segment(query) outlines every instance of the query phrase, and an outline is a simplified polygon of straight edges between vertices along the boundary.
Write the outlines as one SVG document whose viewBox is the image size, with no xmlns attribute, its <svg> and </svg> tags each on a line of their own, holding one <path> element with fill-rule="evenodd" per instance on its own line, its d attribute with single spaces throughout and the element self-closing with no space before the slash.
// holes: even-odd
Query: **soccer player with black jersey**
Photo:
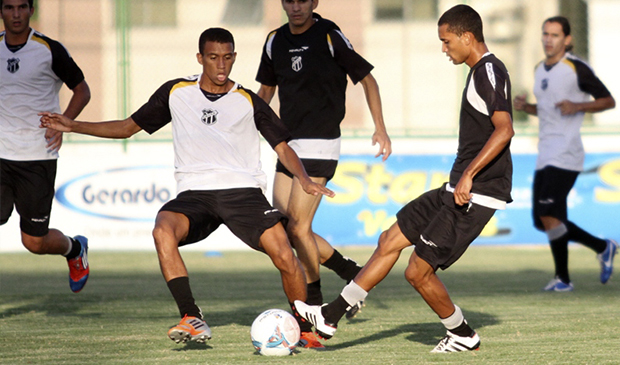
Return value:
<svg viewBox="0 0 620 365">
<path fill-rule="evenodd" d="M 409 203 L 397 213 L 397 222 L 380 236 L 377 249 L 353 281 L 346 286 L 336 300 L 322 307 L 295 301 L 295 306 L 300 314 L 314 324 L 320 335 L 329 338 L 335 334 L 338 322 L 349 306 L 365 298 L 369 291 L 385 278 L 395 264 L 404 248 L 416 245 L 405 271 L 406 279 L 439 317 L 448 333 L 431 352 L 450 352 L 476 350 L 480 344 L 480 337 L 467 323 L 460 308 L 453 303 L 444 285 L 436 274 L 437 269 L 445 270 L 457 261 L 491 218 L 496 210 L 505 208 L 506 203 L 511 202 L 512 162 L 509 147 L 514 132 L 512 126 L 511 87 L 508 73 L 502 62 L 490 53 L 484 41 L 481 18 L 475 10 L 466 5 L 457 5 L 444 13 L 438 21 L 438 29 L 443 51 L 455 65 L 466 63 L 470 68 L 462 98 L 457 156 L 450 173 L 450 181 L 440 188 L 427 192 Z"/>
<path fill-rule="evenodd" d="M 202 66 L 202 74 L 190 77 L 171 80 L 163 84 L 140 109 L 125 120 L 92 123 L 75 121 L 57 114 L 42 113 L 41 126 L 68 132 L 74 132 L 108 138 L 127 138 L 143 129 L 150 134 L 172 122 L 175 155 L 175 176 L 179 193 L 176 198 L 166 203 L 158 212 L 153 233 L 161 270 L 182 317 L 181 322 L 168 331 L 168 336 L 177 343 L 190 340 L 203 342 L 211 337 L 211 331 L 202 317 L 202 311 L 196 304 L 191 290 L 187 271 L 179 251 L 180 246 L 197 242 L 209 236 L 219 225 L 224 224 L 249 247 L 267 254 L 281 273 L 283 288 L 291 306 L 293 301 L 307 299 L 304 272 L 291 247 L 282 224 L 286 217 L 270 205 L 263 194 L 266 184 L 266 176 L 261 169 L 259 132 L 269 143 L 283 163 L 298 178 L 307 194 L 334 196 L 332 191 L 310 180 L 296 154 L 287 144 L 290 134 L 269 106 L 255 94 L 228 78 L 236 57 L 233 35 L 225 29 L 209 28 L 200 35 L 197 59 Z"/>
<path fill-rule="evenodd" d="M 26 249 L 35 254 L 64 255 L 69 267 L 69 286 L 74 293 L 82 290 L 89 276 L 89 266 L 87 258 L 88 240 L 83 236 L 67 237 L 59 230 L 49 228 L 51 210 L 54 196 L 58 154 L 62 144 L 62 133 L 49 129 L 40 129 L 37 113 L 41 110 L 60 112 L 59 91 L 64 83 L 74 93 L 63 113 L 70 118 L 77 117 L 90 100 L 90 91 L 82 72 L 63 45 L 30 28 L 30 19 L 34 13 L 33 0 L 0 0 L 0 8 L 5 30 L 0 33 L 0 225 L 6 224 L 15 208 L 20 217 L 21 240 Z"/>
<path fill-rule="evenodd" d="M 385 161 L 391 153 L 391 143 L 384 126 L 378 85 L 371 73 L 373 66 L 357 53 L 337 25 L 313 12 L 318 5 L 319 0 L 281 0 L 289 22 L 268 34 L 256 80 L 262 84 L 257 94 L 269 103 L 272 99 L 277 89 L 280 103 L 280 117 L 291 132 L 293 138 L 289 144 L 299 155 L 311 179 L 324 186 L 334 176 L 340 153 L 341 134 L 340 125 L 345 115 L 345 97 L 348 75 L 354 84 L 362 83 L 375 126 L 372 143 L 379 143 L 379 153 Z M 323 238 L 312 230 L 312 222 L 322 197 L 303 194 L 301 187 L 290 172 L 278 161 L 276 168 L 273 197 L 273 205 L 289 216 L 287 231 L 306 272 L 308 283 L 308 303 L 322 304 L 319 267 L 321 263 L 349 282 L 361 269 L 355 261 L 344 257 Z M 325 348 L 312 334 L 310 324 L 302 325 L 302 341 L 304 347 Z M 360 302 L 347 313 L 347 317 L 353 317 L 360 307 Z"/>
<path fill-rule="evenodd" d="M 568 268 L 568 241 L 579 242 L 595 251 L 601 267 L 600 281 L 604 284 L 609 280 L 613 271 L 613 262 L 618 245 L 614 240 L 597 238 L 568 220 L 567 207 L 567 197 L 583 167 L 585 153 L 581 139 L 580 129 L 586 112 L 600 112 L 615 107 L 615 101 L 610 92 L 594 73 L 587 63 L 568 52 L 572 49 L 572 41 L 570 24 L 567 18 L 558 15 L 544 21 L 542 29 L 542 42 L 546 58 L 536 66 L 534 93 L 538 104 L 527 104 L 525 95 L 517 96 L 514 101 L 514 108 L 539 117 L 539 130 L 538 155 L 533 185 L 533 215 L 535 228 L 545 232 L 549 241 L 555 265 L 555 277 L 544 287 L 544 291 L 555 291 L 564 292 L 573 290 Z"/>
</svg>

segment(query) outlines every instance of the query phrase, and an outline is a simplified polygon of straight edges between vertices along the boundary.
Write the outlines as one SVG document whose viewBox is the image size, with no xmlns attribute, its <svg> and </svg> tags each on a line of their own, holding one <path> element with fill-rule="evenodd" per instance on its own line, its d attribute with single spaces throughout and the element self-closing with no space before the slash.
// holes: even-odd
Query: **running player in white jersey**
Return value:
<svg viewBox="0 0 620 365">
<path fill-rule="evenodd" d="M 615 102 L 609 91 L 585 62 L 568 52 L 572 49 L 570 24 L 567 18 L 558 16 L 544 20 L 542 32 L 542 41 L 546 59 L 536 66 L 534 92 L 537 104 L 527 104 L 525 95 L 516 96 L 514 102 L 515 109 L 539 116 L 539 133 L 538 154 L 533 186 L 533 215 L 535 228 L 545 232 L 549 241 L 555 265 L 555 277 L 544 287 L 544 291 L 573 291 L 573 285 L 570 279 L 568 265 L 568 241 L 579 242 L 595 251 L 601 266 L 600 282 L 604 284 L 609 280 L 613 271 L 613 262 L 617 249 L 617 244 L 614 240 L 595 237 L 578 226 L 568 219 L 567 204 L 567 197 L 583 167 L 585 154 L 581 138 L 580 129 L 586 112 L 599 112 L 615 107 Z"/>
<path fill-rule="evenodd" d="M 62 133 L 48 129 L 39 129 L 38 111 L 45 110 L 60 113 L 59 91 L 64 83 L 74 93 L 63 113 L 70 118 L 77 117 L 90 100 L 90 91 L 82 72 L 63 45 L 30 28 L 30 19 L 34 13 L 33 0 L 0 0 L 0 8 L 5 29 L 0 35 L 0 225 L 5 224 L 15 208 L 20 217 L 21 241 L 27 250 L 36 254 L 64 255 L 69 265 L 69 282 L 72 292 L 80 292 L 86 283 L 89 275 L 89 267 L 87 258 L 88 242 L 84 236 L 67 237 L 59 230 L 49 228 L 51 209 L 54 196 L 58 153 L 62 143 Z"/>
<path fill-rule="evenodd" d="M 257 94 L 269 103 L 277 90 L 280 103 L 280 116 L 292 135 L 291 146 L 301 158 L 306 170 L 313 181 L 325 185 L 334 175 L 340 154 L 341 133 L 340 125 L 345 115 L 345 100 L 348 76 L 354 84 L 362 83 L 375 126 L 372 143 L 379 143 L 379 153 L 385 161 L 391 153 L 391 143 L 385 128 L 378 85 L 371 73 L 373 66 L 358 54 L 337 25 L 313 12 L 318 5 L 319 0 L 281 0 L 289 22 L 269 33 L 264 48 L 256 80 L 262 84 Z M 274 205 L 289 217 L 287 231 L 307 274 L 308 286 L 308 303 L 322 304 L 319 264 L 332 270 L 348 282 L 359 272 L 360 268 L 355 261 L 344 257 L 323 238 L 312 229 L 312 222 L 322 197 L 305 195 L 292 175 L 281 163 L 277 163 L 273 197 Z M 306 348 L 325 349 L 311 332 L 311 327 L 307 324 L 302 327 L 302 342 Z M 347 314 L 347 318 L 354 317 L 362 304 L 358 303 Z"/>
<path fill-rule="evenodd" d="M 415 245 L 404 274 L 407 280 L 436 314 L 447 330 L 447 334 L 431 352 L 475 351 L 480 345 L 480 338 L 466 321 L 460 308 L 453 303 L 447 290 L 435 271 L 439 269 L 445 270 L 458 260 L 481 231 L 497 209 L 503 209 L 511 201 L 512 173 L 512 161 L 509 146 L 514 133 L 512 125 L 511 86 L 508 72 L 502 62 L 490 53 L 484 41 L 481 18 L 475 10 L 466 5 L 458 5 L 443 13 L 438 22 L 438 29 L 443 51 L 454 64 L 467 64 L 470 68 L 462 98 L 459 126 L 459 141 L 456 159 L 451 170 L 449 181 L 440 188 L 427 192 L 404 206 L 397 214 L 397 222 L 381 234 L 376 250 L 357 276 L 342 291 L 337 299 L 323 306 L 310 306 L 302 302 L 294 302 L 298 312 L 315 325 L 317 332 L 327 339 L 335 334 L 338 322 L 349 307 L 366 298 L 368 292 L 384 279 L 397 261 L 403 249 Z"/>
<path fill-rule="evenodd" d="M 125 120 L 92 123 L 75 121 L 57 114 L 42 113 L 41 126 L 68 132 L 74 132 L 109 138 L 127 138 L 143 129 L 149 133 L 153 133 L 168 123 L 172 123 L 175 158 L 175 175 L 179 193 L 176 198 L 165 204 L 158 213 L 153 234 L 162 272 L 182 318 L 180 323 L 168 330 L 168 336 L 177 343 L 191 340 L 203 342 L 211 337 L 211 331 L 202 317 L 202 311 L 195 303 L 189 283 L 188 274 L 178 247 L 200 241 L 209 236 L 219 225 L 224 224 L 238 237 L 251 248 L 266 253 L 280 271 L 284 290 L 291 307 L 294 300 L 306 300 L 305 274 L 291 247 L 282 223 L 287 218 L 268 203 L 263 193 L 266 186 L 266 177 L 261 169 L 259 132 L 268 141 L 284 164 L 302 184 L 304 192 L 311 195 L 323 194 L 333 196 L 332 191 L 310 180 L 296 154 L 287 144 L 290 134 L 269 106 L 255 94 L 228 78 L 236 58 L 233 35 L 223 28 L 210 28 L 203 32 L 199 40 L 198 62 L 202 65 L 202 74 L 165 82 L 141 108 Z"/>
</svg>

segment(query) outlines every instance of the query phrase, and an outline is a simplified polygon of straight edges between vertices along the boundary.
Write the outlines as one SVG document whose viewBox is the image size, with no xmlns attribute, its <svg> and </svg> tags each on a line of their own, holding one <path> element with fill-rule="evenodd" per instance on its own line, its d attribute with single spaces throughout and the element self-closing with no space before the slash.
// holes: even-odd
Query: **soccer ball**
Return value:
<svg viewBox="0 0 620 365">
<path fill-rule="evenodd" d="M 290 355 L 296 346 L 300 339 L 300 329 L 298 324 L 294 317 L 285 310 L 277 309 L 269 309 L 260 314 L 254 321 L 251 327 L 251 335 L 252 343 L 255 348 L 261 355 L 270 356 L 283 356 Z"/>
</svg>

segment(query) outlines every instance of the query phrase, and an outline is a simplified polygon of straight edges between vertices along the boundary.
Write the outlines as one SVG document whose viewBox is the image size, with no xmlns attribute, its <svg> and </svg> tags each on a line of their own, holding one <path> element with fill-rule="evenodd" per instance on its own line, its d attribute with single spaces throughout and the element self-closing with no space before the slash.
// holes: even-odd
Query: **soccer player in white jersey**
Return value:
<svg viewBox="0 0 620 365">
<path fill-rule="evenodd" d="M 383 155 L 384 162 L 391 153 L 391 142 L 385 128 L 378 85 L 371 73 L 373 66 L 358 54 L 337 25 L 313 12 L 319 4 L 319 0 L 282 0 L 282 6 L 288 18 L 288 23 L 269 33 L 264 46 L 261 61 L 256 79 L 261 85 L 257 94 L 269 103 L 278 90 L 280 105 L 280 117 L 291 132 L 293 139 L 290 144 L 302 160 L 305 168 L 312 180 L 324 185 L 333 177 L 339 160 L 341 136 L 340 126 L 345 114 L 345 99 L 348 76 L 354 84 L 362 84 L 375 126 L 372 143 L 380 145 L 376 157 Z M 274 181 L 273 198 L 274 205 L 289 217 L 287 231 L 306 272 L 308 283 L 308 302 L 314 304 L 323 303 L 319 269 L 321 264 L 333 271 L 348 282 L 359 272 L 360 268 L 355 261 L 344 257 L 321 236 L 312 230 L 312 222 L 321 200 L 321 196 L 308 196 L 286 168 L 278 162 Z M 311 332 L 311 325 L 305 324 L 302 328 L 302 343 L 305 348 L 325 349 Z M 353 317 L 360 308 L 361 302 L 347 313 L 348 318 Z"/>
<path fill-rule="evenodd" d="M 609 280 L 613 270 L 613 262 L 617 249 L 617 244 L 614 240 L 595 237 L 567 219 L 567 197 L 583 167 L 585 154 L 581 138 L 580 129 L 586 112 L 599 112 L 615 107 L 615 100 L 605 86 L 586 63 L 569 52 L 572 48 L 572 41 L 570 24 L 567 18 L 557 15 L 544 21 L 542 29 L 542 44 L 546 58 L 536 66 L 534 92 L 537 104 L 527 104 L 525 95 L 517 96 L 514 101 L 514 108 L 539 117 L 539 132 L 538 155 L 533 185 L 533 215 L 535 228 L 545 232 L 549 241 L 555 265 L 555 277 L 544 287 L 544 291 L 573 291 L 573 285 L 569 277 L 568 260 L 568 241 L 579 242 L 595 251 L 601 266 L 600 282 L 604 284 Z"/>
<path fill-rule="evenodd" d="M 162 272 L 182 318 L 180 323 L 168 330 L 168 336 L 177 343 L 191 340 L 203 342 L 211 337 L 211 333 L 192 294 L 187 271 L 179 251 L 180 246 L 200 241 L 210 235 L 220 224 L 224 224 L 238 237 L 251 248 L 266 253 L 280 271 L 284 290 L 291 307 L 294 300 L 306 300 L 306 289 L 304 272 L 290 245 L 282 222 L 286 217 L 268 203 L 263 193 L 266 186 L 266 176 L 261 169 L 259 132 L 272 146 L 283 163 L 299 179 L 305 193 L 312 195 L 322 194 L 334 196 L 332 191 L 310 180 L 296 154 L 287 144 L 290 134 L 269 106 L 255 94 L 228 78 L 236 58 L 233 35 L 223 28 L 209 28 L 200 35 L 197 59 L 202 66 L 202 74 L 186 78 L 174 79 L 163 84 L 140 109 L 127 119 L 96 123 L 78 122 L 57 114 L 42 113 L 41 126 L 68 132 L 74 132 L 109 138 L 127 138 L 143 129 L 149 133 L 153 133 L 168 123 L 172 123 L 175 158 L 175 175 L 179 193 L 176 198 L 165 204 L 158 213 L 153 234 Z"/>
<path fill-rule="evenodd" d="M 30 27 L 30 19 L 34 13 L 33 0 L 0 0 L 0 8 L 5 30 L 0 33 L 0 225 L 5 224 L 15 208 L 20 217 L 21 240 L 26 249 L 35 254 L 64 255 L 69 265 L 69 282 L 72 292 L 79 292 L 87 282 L 89 271 L 87 256 L 88 242 L 84 236 L 67 237 L 60 230 L 48 228 L 53 198 L 58 155 L 62 142 L 62 133 L 48 129 L 40 129 L 37 113 L 43 109 L 60 113 L 59 91 L 64 82 L 73 94 L 63 114 L 70 118 L 77 117 L 90 100 L 90 91 L 82 72 L 62 44 L 43 35 Z"/>
<path fill-rule="evenodd" d="M 484 41 L 481 18 L 475 10 L 466 5 L 458 5 L 443 13 L 438 22 L 438 31 L 443 51 L 455 65 L 466 63 L 470 69 L 462 99 L 459 125 L 459 143 L 456 158 L 450 173 L 450 181 L 440 188 L 427 192 L 404 206 L 397 214 L 397 222 L 381 234 L 377 249 L 352 282 L 345 287 L 337 299 L 321 307 L 294 302 L 300 314 L 314 324 L 320 335 L 329 338 L 335 334 L 338 322 L 349 306 L 361 300 L 386 277 L 398 259 L 403 249 L 415 245 L 405 272 L 406 279 L 438 316 L 448 333 L 432 351 L 441 353 L 476 350 L 480 344 L 480 336 L 468 325 L 460 308 L 453 303 L 445 287 L 435 272 L 439 269 L 445 270 L 458 260 L 481 231 L 497 209 L 503 209 L 511 201 L 512 173 L 512 161 L 509 146 L 513 135 L 510 81 L 508 73 L 502 62 L 489 51 Z"/>
</svg>

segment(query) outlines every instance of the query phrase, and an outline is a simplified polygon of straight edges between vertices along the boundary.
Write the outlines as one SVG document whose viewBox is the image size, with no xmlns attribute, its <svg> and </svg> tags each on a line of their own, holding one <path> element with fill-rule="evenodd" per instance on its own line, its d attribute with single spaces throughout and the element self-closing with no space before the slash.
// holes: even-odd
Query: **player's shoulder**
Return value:
<svg viewBox="0 0 620 365">
<path fill-rule="evenodd" d="M 178 89 L 190 86 L 197 85 L 200 75 L 193 75 L 189 76 L 172 79 L 165 82 L 160 88 L 160 90 L 165 90 L 170 93 Z"/>
<path fill-rule="evenodd" d="M 248 89 L 237 83 L 233 92 L 237 93 L 242 96 L 246 98 L 250 103 L 250 104 L 254 106 L 258 103 L 262 104 L 264 102 L 256 93 L 249 89 Z"/>
<path fill-rule="evenodd" d="M 562 62 L 566 64 L 576 71 L 574 72 L 593 71 L 591 67 L 586 61 L 575 55 L 571 53 L 567 53 L 565 57 L 563 58 Z"/>
<path fill-rule="evenodd" d="M 6 32 L 5 30 L 1 31 L 0 32 L 0 42 L 3 41 L 5 36 Z"/>
<path fill-rule="evenodd" d="M 56 50 L 60 49 L 65 50 L 65 47 L 60 42 L 49 37 L 38 31 L 34 30 L 31 37 L 31 40 L 44 46 L 51 50 Z"/>
</svg>

